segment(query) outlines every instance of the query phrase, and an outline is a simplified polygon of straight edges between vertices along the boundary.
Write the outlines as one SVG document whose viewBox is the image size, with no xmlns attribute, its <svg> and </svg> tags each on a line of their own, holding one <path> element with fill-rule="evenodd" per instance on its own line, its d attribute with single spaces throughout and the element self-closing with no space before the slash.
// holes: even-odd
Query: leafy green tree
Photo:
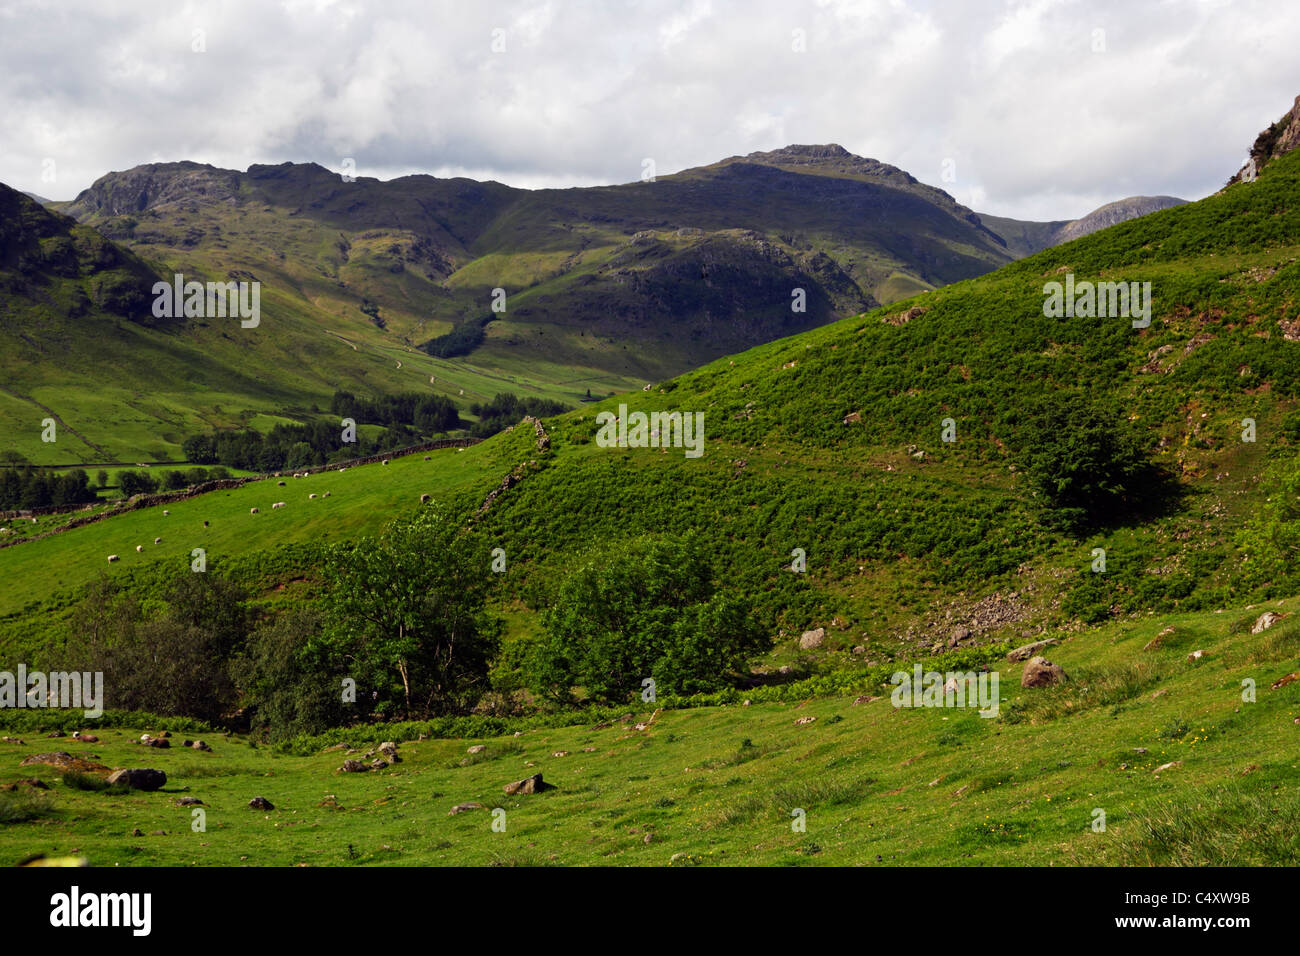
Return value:
<svg viewBox="0 0 1300 956">
<path fill-rule="evenodd" d="M 1013 453 L 1029 484 L 1043 497 L 1059 522 L 1070 527 L 1102 523 L 1141 504 L 1159 482 L 1147 458 L 1148 438 L 1126 418 L 1118 407 L 1078 392 L 1056 392 L 1042 398 L 1023 420 L 1013 441 Z"/>
<path fill-rule="evenodd" d="M 381 710 L 399 706 L 407 716 L 466 712 L 487 688 L 488 666 L 497 649 L 499 626 L 484 610 L 491 579 L 489 551 L 471 534 L 461 533 L 455 522 L 431 506 L 391 523 L 378 535 L 326 551 L 325 641 L 331 654 L 347 660 L 358 685 L 379 688 Z"/>
<path fill-rule="evenodd" d="M 284 612 L 275 621 L 251 633 L 245 650 L 232 667 L 250 725 L 268 729 L 273 738 L 281 739 L 300 734 L 313 734 L 363 716 L 368 702 L 362 694 L 352 706 L 343 702 L 342 679 L 348 675 L 341 661 L 333 659 L 320 639 L 322 621 L 317 611 L 310 609 Z"/>
<path fill-rule="evenodd" d="M 546 634 L 532 646 L 525 665 L 530 683 L 537 691 L 557 700 L 569 700 L 572 688 L 580 687 L 591 697 L 603 700 L 624 700 L 641 689 L 645 678 L 654 678 L 657 692 L 688 694 L 723 688 L 765 644 L 762 633 L 739 598 L 717 591 L 703 544 L 693 537 L 674 539 L 644 537 L 596 551 L 564 580 L 542 618 Z"/>
</svg>

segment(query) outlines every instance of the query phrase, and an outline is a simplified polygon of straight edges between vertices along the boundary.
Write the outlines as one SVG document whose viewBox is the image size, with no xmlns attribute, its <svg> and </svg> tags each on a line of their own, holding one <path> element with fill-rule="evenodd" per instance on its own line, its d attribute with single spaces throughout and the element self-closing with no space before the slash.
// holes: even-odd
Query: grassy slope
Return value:
<svg viewBox="0 0 1300 956">
<path fill-rule="evenodd" d="M 429 740 L 402 744 L 403 763 L 369 774 L 336 774 L 345 753 L 290 756 L 252 748 L 243 738 L 204 735 L 215 752 L 142 750 L 130 742 L 143 729 L 101 731 L 98 745 L 28 738 L 25 745 L 0 743 L 0 781 L 35 775 L 54 785 L 50 805 L 32 821 L 0 828 L 0 860 L 12 862 L 32 852 L 85 854 L 94 865 L 392 865 L 667 864 L 677 852 L 704 864 L 1137 864 L 1294 864 L 1300 857 L 1300 792 L 1296 783 L 1300 682 L 1272 691 L 1269 684 L 1296 667 L 1300 628 L 1292 618 L 1257 637 L 1244 632 L 1259 610 L 1155 617 L 1074 636 L 1052 654 L 1076 680 L 1054 691 L 1023 691 L 1018 685 L 1019 665 L 1002 665 L 1002 715 L 990 721 L 959 710 L 895 710 L 887 698 L 855 707 L 850 697 L 662 712 L 644 733 L 630 727 L 541 729 L 489 740 Z M 55 749 L 90 751 L 110 766 L 152 766 L 170 776 L 163 793 L 115 795 L 74 791 L 44 767 L 18 767 L 23 755 Z M 502 785 L 538 771 L 557 788 L 538 795 L 505 798 Z M 171 803 L 181 793 L 207 804 L 207 833 L 192 833 L 190 810 Z M 1163 650 L 1143 652 L 1143 644 L 1168 625 L 1176 629 Z M 246 802 L 260 794 L 276 805 L 270 814 L 250 810 Z M 506 833 L 492 832 L 489 810 L 506 809 Z M 1258 682 L 1257 703 L 1241 702 L 1242 679 Z M 467 800 L 489 807 L 449 818 L 449 808 Z M 807 833 L 792 832 L 790 813 L 806 810 Z M 1095 807 L 1106 811 L 1106 832 L 1092 832 Z M 484 755 L 466 758 L 466 746 L 486 743 Z M 1209 652 L 1195 665 L 1184 659 L 1193 648 Z M 1269 604 L 1292 614 L 1300 602 Z"/>
</svg>

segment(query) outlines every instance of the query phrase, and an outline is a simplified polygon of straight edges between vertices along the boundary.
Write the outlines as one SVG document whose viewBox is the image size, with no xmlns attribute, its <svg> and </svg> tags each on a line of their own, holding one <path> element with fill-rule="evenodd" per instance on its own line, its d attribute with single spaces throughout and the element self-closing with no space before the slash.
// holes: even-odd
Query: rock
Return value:
<svg viewBox="0 0 1300 956">
<path fill-rule="evenodd" d="M 160 737 L 154 738 L 149 738 L 140 742 L 144 746 L 161 749 L 170 749 L 170 740 Z"/>
<path fill-rule="evenodd" d="M 951 633 L 946 646 L 950 649 L 956 647 L 958 643 L 967 640 L 971 637 L 971 633 L 970 629 L 963 626 L 955 628 Z"/>
<path fill-rule="evenodd" d="M 194 797 L 187 796 L 183 797 L 177 798 L 174 801 L 176 805 L 184 807 L 187 806 L 204 806 L 206 805 L 201 799 Z"/>
<path fill-rule="evenodd" d="M 1255 634 L 1263 632 L 1271 627 L 1284 617 L 1284 615 L 1273 611 L 1268 611 L 1258 617 L 1252 626 L 1251 633 Z"/>
<path fill-rule="evenodd" d="M 450 811 L 448 815 L 453 816 L 465 812 L 481 809 L 485 809 L 484 805 L 476 802 L 468 802 L 455 805 Z"/>
<path fill-rule="evenodd" d="M 274 809 L 273 804 L 264 797 L 258 796 L 250 800 L 248 806 L 253 809 L 263 811 L 270 811 Z"/>
<path fill-rule="evenodd" d="M 79 731 L 73 733 L 72 737 L 75 741 L 86 743 L 96 743 L 100 741 L 100 738 L 94 735 L 88 734 L 83 734 Z"/>
<path fill-rule="evenodd" d="M 569 755 L 569 751 L 557 751 L 552 753 L 552 758 L 560 758 L 565 757 Z"/>
<path fill-rule="evenodd" d="M 858 645 L 853 647 L 851 653 L 856 656 L 863 655 L 866 653 L 866 648 L 862 645 Z"/>
<path fill-rule="evenodd" d="M 25 741 L 21 739 L 13 737 L 6 736 L 1 739 L 5 743 L 20 745 L 25 745 Z"/>
<path fill-rule="evenodd" d="M 654 836 L 652 832 L 647 832 L 643 838 L 643 843 L 647 845 L 651 844 L 654 840 Z"/>
<path fill-rule="evenodd" d="M 794 722 L 795 725 L 805 725 L 816 721 L 818 717 L 809 715 L 797 718 Z"/>
<path fill-rule="evenodd" d="M 825 633 L 825 628 L 817 628 L 817 629 L 806 631 L 801 635 L 800 642 L 801 649 L 813 649 L 821 647 L 824 641 Z"/>
<path fill-rule="evenodd" d="M 379 770 L 386 769 L 389 765 L 388 761 L 381 758 L 375 758 L 370 765 L 370 769 L 378 771 Z"/>
<path fill-rule="evenodd" d="M 357 760 L 350 759 L 345 760 L 339 771 L 351 773 L 364 772 L 368 769 L 366 765 Z"/>
<path fill-rule="evenodd" d="M 467 748 L 467 753 L 472 754 L 476 754 L 484 752 L 486 749 L 486 745 L 474 745 Z"/>
<path fill-rule="evenodd" d="M 137 544 L 136 549 L 137 553 L 142 553 L 144 550 L 143 546 Z"/>
<path fill-rule="evenodd" d="M 347 743 L 339 743 L 324 748 L 321 752 L 324 753 L 335 751 L 343 750 L 347 749 Z"/>
<path fill-rule="evenodd" d="M 745 699 L 741 705 L 747 707 L 752 705 L 752 704 L 751 700 L 747 699 Z"/>
<path fill-rule="evenodd" d="M 855 706 L 874 702 L 883 698 L 876 696 L 863 695 L 858 697 L 853 701 L 853 705 Z"/>
<path fill-rule="evenodd" d="M 0 790 L 11 792 L 23 787 L 33 789 L 48 790 L 50 787 L 38 778 L 26 778 L 17 781 L 11 784 L 0 785 Z"/>
<path fill-rule="evenodd" d="M 142 830 L 138 828 L 134 828 L 131 833 L 131 837 L 141 837 L 144 835 Z"/>
<path fill-rule="evenodd" d="M 1025 661 L 1034 656 L 1047 647 L 1059 644 L 1057 639 L 1047 639 L 1031 643 L 1014 649 L 1008 652 L 1006 657 L 1009 662 L 1016 662 Z"/>
<path fill-rule="evenodd" d="M 845 416 L 841 422 L 846 425 L 861 422 L 861 416 L 860 412 L 854 411 Z"/>
<path fill-rule="evenodd" d="M 1161 765 L 1153 770 L 1153 773 L 1158 773 L 1179 767 L 1182 765 L 1182 761 L 1173 761 Z"/>
<path fill-rule="evenodd" d="M 1189 654 L 1187 657 L 1187 662 L 1195 662 L 1201 660 L 1206 657 L 1206 653 L 1204 650 L 1198 649 Z"/>
<path fill-rule="evenodd" d="M 1300 679 L 1300 673 L 1294 672 L 1288 674 L 1276 681 L 1271 685 L 1271 689 L 1275 690 L 1288 685 Z"/>
<path fill-rule="evenodd" d="M 201 740 L 197 740 L 192 742 L 188 745 L 193 749 L 206 752 L 211 752 L 211 747 Z"/>
<path fill-rule="evenodd" d="M 504 786 L 505 795 L 518 795 L 539 793 L 546 788 L 541 772 L 532 776 Z"/>
<path fill-rule="evenodd" d="M 1066 675 L 1061 667 L 1040 656 L 1034 656 L 1026 663 L 1020 685 L 1025 688 L 1053 686 L 1066 679 Z"/>
<path fill-rule="evenodd" d="M 25 766 L 41 764 L 50 766 L 63 770 L 72 770 L 91 773 L 96 772 L 106 772 L 110 769 L 106 766 L 81 757 L 75 757 L 65 752 L 55 752 L 29 756 L 20 762 L 20 766 Z"/>
<path fill-rule="evenodd" d="M 165 785 L 167 778 L 165 772 L 159 770 L 142 768 L 116 770 L 108 776 L 107 781 L 110 785 L 123 784 L 131 789 L 146 791 L 154 791 Z"/>
</svg>

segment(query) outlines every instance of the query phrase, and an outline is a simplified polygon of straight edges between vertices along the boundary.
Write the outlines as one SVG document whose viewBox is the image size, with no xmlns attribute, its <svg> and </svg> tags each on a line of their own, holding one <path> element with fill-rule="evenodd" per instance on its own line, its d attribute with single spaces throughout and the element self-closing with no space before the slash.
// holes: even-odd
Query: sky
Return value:
<svg viewBox="0 0 1300 956">
<path fill-rule="evenodd" d="M 548 0 L 203 0 L 0 0 L 0 182 L 53 199 L 70 199 L 104 173 L 150 162 L 192 160 L 242 170 L 255 163 L 315 162 L 330 169 L 386 179 L 415 172 L 489 179 L 527 188 L 622 183 L 794 143 L 838 143 L 851 152 L 898 166 L 979 212 L 1037 220 L 1073 219 L 1108 201 L 1139 194 L 1200 198 L 1216 190 L 1241 166 L 1257 133 L 1288 110 L 1300 90 L 1300 4 L 1287 0 L 1117 0 Z"/>
</svg>

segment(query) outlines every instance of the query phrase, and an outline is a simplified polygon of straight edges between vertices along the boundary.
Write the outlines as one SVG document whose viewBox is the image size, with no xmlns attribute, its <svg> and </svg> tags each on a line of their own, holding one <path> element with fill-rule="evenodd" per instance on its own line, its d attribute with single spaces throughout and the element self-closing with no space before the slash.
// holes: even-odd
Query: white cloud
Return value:
<svg viewBox="0 0 1300 956">
<path fill-rule="evenodd" d="M 1167 193 L 1199 199 L 1233 173 L 1258 130 L 1285 111 L 1300 88 L 1293 52 L 1300 42 L 1300 7 L 1255 0 L 1145 4 L 1051 0 L 981 3 L 964 0 L 604 0 L 594 3 L 316 0 L 190 0 L 102 0 L 94 5 L 37 0 L 0 0 L 0 182 L 67 199 L 105 172 L 151 161 L 193 159 L 240 169 L 255 162 L 314 161 L 331 168 L 353 156 L 362 175 L 465 174 L 526 186 L 628 182 L 639 178 L 642 158 L 653 157 L 659 174 L 789 142 L 834 143 L 903 168 L 981 211 L 1039 219 L 1070 218 L 1124 195 Z M 41 180 L 44 160 L 56 160 L 58 180 Z M 205 30 L 206 53 L 191 52 L 196 29 Z M 955 160 L 956 181 L 941 179 L 944 159 Z M 491 51 L 495 29 L 504 30 L 505 52 Z"/>
</svg>

